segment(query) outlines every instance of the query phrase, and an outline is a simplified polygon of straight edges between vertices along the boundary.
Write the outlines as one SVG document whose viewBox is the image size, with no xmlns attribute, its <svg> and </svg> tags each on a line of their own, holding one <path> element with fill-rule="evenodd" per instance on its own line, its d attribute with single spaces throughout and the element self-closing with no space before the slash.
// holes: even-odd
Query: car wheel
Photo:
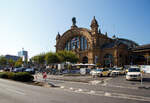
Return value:
<svg viewBox="0 0 150 103">
<path fill-rule="evenodd" d="M 100 74 L 100 78 L 101 77 L 104 75 Z"/>
</svg>

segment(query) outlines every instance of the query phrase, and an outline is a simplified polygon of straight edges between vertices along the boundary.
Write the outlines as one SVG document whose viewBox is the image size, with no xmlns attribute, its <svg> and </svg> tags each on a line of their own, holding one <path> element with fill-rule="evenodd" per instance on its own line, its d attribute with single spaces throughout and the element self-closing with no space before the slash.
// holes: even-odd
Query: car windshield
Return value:
<svg viewBox="0 0 150 103">
<path fill-rule="evenodd" d="M 109 70 L 115 70 L 115 68 L 109 68 Z"/>
<path fill-rule="evenodd" d="M 116 68 L 117 71 L 123 70 L 120 68 Z"/>
<path fill-rule="evenodd" d="M 102 69 L 96 69 L 96 71 L 102 71 Z"/>
<path fill-rule="evenodd" d="M 131 68 L 127 71 L 132 72 L 140 72 L 140 69 L 138 68 Z"/>
</svg>

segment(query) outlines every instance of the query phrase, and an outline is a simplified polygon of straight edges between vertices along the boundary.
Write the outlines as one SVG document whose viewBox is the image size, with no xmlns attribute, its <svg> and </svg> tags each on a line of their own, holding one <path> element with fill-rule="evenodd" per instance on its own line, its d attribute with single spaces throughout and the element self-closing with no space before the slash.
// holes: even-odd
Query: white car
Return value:
<svg viewBox="0 0 150 103">
<path fill-rule="evenodd" d="M 112 77 L 113 76 L 117 75 L 121 75 L 125 74 L 125 70 L 124 70 L 121 68 L 114 68 L 111 72 Z"/>
<path fill-rule="evenodd" d="M 127 73 L 126 76 L 126 80 L 141 80 L 142 78 L 142 74 L 140 70 L 140 68 L 129 68 Z"/>
<path fill-rule="evenodd" d="M 93 70 L 89 73 L 93 76 L 100 76 L 101 72 L 102 74 L 102 69 L 95 69 Z"/>
</svg>

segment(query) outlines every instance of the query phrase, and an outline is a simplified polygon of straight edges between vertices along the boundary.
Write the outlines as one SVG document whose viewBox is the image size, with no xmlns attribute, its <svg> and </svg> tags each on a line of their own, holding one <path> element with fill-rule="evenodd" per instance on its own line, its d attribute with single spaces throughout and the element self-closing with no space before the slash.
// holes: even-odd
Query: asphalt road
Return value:
<svg viewBox="0 0 150 103">
<path fill-rule="evenodd" d="M 91 91 L 95 93 L 93 94 L 99 95 L 99 94 L 103 95 L 108 94 L 112 96 L 112 97 L 115 96 L 117 98 L 121 98 L 119 99 L 125 98 L 129 100 L 147 101 L 149 101 L 150 93 L 150 88 L 147 89 L 143 88 L 139 88 L 144 86 L 149 87 L 150 87 L 150 81 L 143 81 L 143 85 L 141 85 L 141 82 L 137 81 L 126 81 L 124 76 L 118 76 L 120 77 L 110 78 L 106 78 L 106 81 L 103 83 L 99 83 L 96 81 L 92 81 L 96 83 L 91 83 L 69 82 L 65 81 L 53 80 L 49 79 L 48 81 L 55 84 L 56 85 L 63 86 L 61 87 L 67 89 L 71 90 L 76 89 L 74 90 L 79 90 L 84 92 L 85 91 Z"/>
<path fill-rule="evenodd" d="M 71 88 L 68 86 L 61 86 L 61 88 L 47 88 L 36 86 L 30 85 L 12 81 L 0 79 L 0 103 L 92 103 L 127 103 L 125 102 L 132 103 L 150 103 L 150 99 L 149 96 L 144 96 L 128 95 L 120 93 L 114 92 L 105 91 L 102 89 L 98 90 L 100 91 L 95 91 L 91 89 L 91 91 L 89 87 L 83 88 Z M 88 84 L 85 84 L 73 83 L 69 82 L 71 86 L 71 84 L 75 86 L 79 85 L 84 86 Z M 56 81 L 54 82 L 58 84 L 66 84 L 66 85 L 68 84 L 61 81 Z M 93 88 L 93 85 L 89 85 L 92 86 Z M 150 95 L 150 92 L 149 93 Z"/>
</svg>

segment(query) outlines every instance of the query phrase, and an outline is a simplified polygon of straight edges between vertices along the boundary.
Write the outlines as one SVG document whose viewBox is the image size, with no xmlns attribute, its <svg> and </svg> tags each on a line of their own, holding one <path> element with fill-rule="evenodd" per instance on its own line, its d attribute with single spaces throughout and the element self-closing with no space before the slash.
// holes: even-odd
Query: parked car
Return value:
<svg viewBox="0 0 150 103">
<path fill-rule="evenodd" d="M 62 73 L 63 74 L 68 74 L 69 73 L 68 68 L 67 70 L 63 70 Z"/>
<path fill-rule="evenodd" d="M 112 71 L 116 69 L 112 67 L 111 67 L 109 68 L 108 68 L 111 73 Z"/>
<path fill-rule="evenodd" d="M 91 70 L 90 74 L 93 76 L 100 76 L 100 75 L 102 71 L 102 69 L 95 69 Z"/>
<path fill-rule="evenodd" d="M 140 69 L 141 68 L 129 68 L 127 73 L 126 76 L 126 80 L 141 80 L 142 78 L 142 73 Z"/>
<path fill-rule="evenodd" d="M 27 68 L 23 71 L 26 72 L 27 72 L 31 74 L 35 74 L 35 72 L 34 68 Z"/>
<path fill-rule="evenodd" d="M 122 68 L 116 67 L 118 68 L 114 68 L 111 72 L 111 76 L 120 75 L 124 75 L 125 74 L 125 70 Z"/>
<path fill-rule="evenodd" d="M 80 68 L 80 74 L 84 75 L 89 74 L 90 74 L 91 69 L 87 68 Z"/>
<path fill-rule="evenodd" d="M 105 69 L 96 69 L 91 71 L 90 74 L 93 76 L 110 76 L 110 72 L 111 73 L 108 68 L 103 68 Z"/>
<path fill-rule="evenodd" d="M 120 74 L 120 73 L 119 69 L 113 68 L 115 69 L 111 71 L 111 76 L 115 76 Z"/>
<path fill-rule="evenodd" d="M 15 68 L 11 71 L 16 72 L 22 72 L 26 69 L 24 68 L 20 67 L 22 68 Z"/>
</svg>

